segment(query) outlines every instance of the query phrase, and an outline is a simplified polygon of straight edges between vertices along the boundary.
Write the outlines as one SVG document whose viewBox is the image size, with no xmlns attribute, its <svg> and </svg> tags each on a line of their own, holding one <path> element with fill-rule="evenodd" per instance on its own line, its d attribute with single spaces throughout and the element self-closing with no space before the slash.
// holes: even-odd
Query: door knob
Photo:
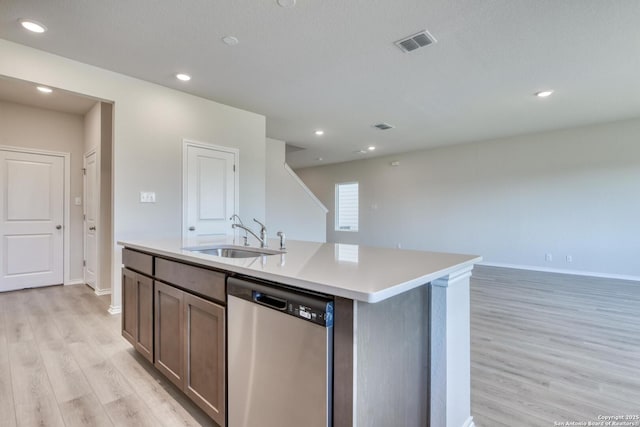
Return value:
<svg viewBox="0 0 640 427">
<path fill-rule="evenodd" d="M 90 231 L 95 231 L 96 229 L 96 227 L 94 226 L 92 226 L 90 227 L 89 228 Z"/>
<path fill-rule="evenodd" d="M 195 231 L 195 227 L 193 226 L 191 226 L 187 229 L 190 231 Z"/>
<path fill-rule="evenodd" d="M 58 225 L 55 227 L 57 230 L 61 230 L 62 229 L 62 225 Z"/>
</svg>

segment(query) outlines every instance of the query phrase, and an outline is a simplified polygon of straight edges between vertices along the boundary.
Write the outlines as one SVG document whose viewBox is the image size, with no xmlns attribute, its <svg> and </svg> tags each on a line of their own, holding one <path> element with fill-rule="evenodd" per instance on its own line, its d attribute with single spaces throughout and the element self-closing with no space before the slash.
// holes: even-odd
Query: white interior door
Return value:
<svg viewBox="0 0 640 427">
<path fill-rule="evenodd" d="M 186 143 L 184 155 L 185 159 L 184 172 L 184 208 L 183 235 L 190 238 L 232 234 L 230 217 L 235 213 L 236 193 L 236 174 L 235 170 L 237 151 L 213 148 Z"/>
<path fill-rule="evenodd" d="M 59 156 L 0 150 L 0 229 L 2 253 L 0 265 L 0 291 L 4 291 L 63 283 L 64 247 L 64 158 Z"/>
<path fill-rule="evenodd" d="M 84 167 L 85 171 L 84 178 L 84 282 L 94 289 L 96 289 L 96 284 L 98 256 L 97 255 L 98 251 L 97 226 L 98 207 L 97 172 L 96 152 L 92 152 L 85 155 L 84 162 Z"/>
</svg>

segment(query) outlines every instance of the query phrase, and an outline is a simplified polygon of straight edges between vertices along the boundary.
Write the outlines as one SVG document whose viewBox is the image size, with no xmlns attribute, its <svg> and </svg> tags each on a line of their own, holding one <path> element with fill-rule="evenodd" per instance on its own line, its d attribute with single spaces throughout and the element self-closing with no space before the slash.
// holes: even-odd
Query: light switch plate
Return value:
<svg viewBox="0 0 640 427">
<path fill-rule="evenodd" d="M 140 203 L 155 203 L 156 201 L 156 193 L 154 192 L 141 191 L 140 194 Z"/>
<path fill-rule="evenodd" d="M 75 197 L 75 204 L 76 206 L 80 206 L 82 204 L 82 200 L 81 197 Z"/>
</svg>

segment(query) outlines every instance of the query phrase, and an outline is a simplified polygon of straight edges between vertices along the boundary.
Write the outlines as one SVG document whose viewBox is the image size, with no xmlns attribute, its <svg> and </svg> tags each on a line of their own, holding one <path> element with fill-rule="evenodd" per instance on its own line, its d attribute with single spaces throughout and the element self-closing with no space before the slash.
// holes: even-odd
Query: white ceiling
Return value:
<svg viewBox="0 0 640 427">
<path fill-rule="evenodd" d="M 138 0 L 134 1 L 0 0 L 0 37 L 265 115 L 267 119 L 267 135 L 307 149 L 288 153 L 288 162 L 295 167 L 326 163 L 433 147 L 640 116 L 640 0 L 299 0 L 294 8 L 280 8 L 274 0 Z M 392 42 L 426 28 L 439 42 L 411 53 L 402 53 Z M 24 16 L 44 23 L 50 31 L 42 35 L 27 34 L 16 21 Z M 532 93 L 549 87 L 556 92 L 548 99 L 537 99 Z M 173 74 L 182 71 L 194 76 L 190 83 L 178 83 Z M 241 43 L 232 47 L 220 42 L 224 35 L 236 36 Z M 397 128 L 381 132 L 371 125 L 384 120 Z M 378 149 L 366 155 L 353 153 L 371 144 Z M 322 138 L 312 134 L 317 127 L 326 130 Z"/>
<path fill-rule="evenodd" d="M 91 109 L 98 101 L 94 99 L 54 88 L 53 92 L 46 94 L 39 92 L 36 84 L 29 82 L 0 76 L 0 101 L 10 102 L 67 113 L 83 115 Z"/>
</svg>

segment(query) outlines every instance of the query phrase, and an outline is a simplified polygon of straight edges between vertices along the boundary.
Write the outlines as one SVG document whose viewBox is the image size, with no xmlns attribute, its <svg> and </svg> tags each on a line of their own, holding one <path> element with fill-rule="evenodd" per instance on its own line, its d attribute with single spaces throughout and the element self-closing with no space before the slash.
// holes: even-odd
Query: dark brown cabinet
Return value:
<svg viewBox="0 0 640 427">
<path fill-rule="evenodd" d="M 223 426 L 225 422 L 225 311 L 224 307 L 161 282 L 155 281 L 155 366 L 159 370 L 177 386 L 181 389 L 216 422 Z"/>
<path fill-rule="evenodd" d="M 126 268 L 122 268 L 122 275 L 122 336 L 130 342 L 135 347 L 137 332 L 137 277 L 136 273 Z"/>
<path fill-rule="evenodd" d="M 221 426 L 225 425 L 225 311 L 224 307 L 198 297 L 185 293 L 184 298 L 184 322 L 185 340 L 184 353 L 185 369 L 184 374 L 185 382 L 184 391 L 188 396 Z"/>
<path fill-rule="evenodd" d="M 141 354 L 148 360 L 153 363 L 153 280 L 149 277 L 126 268 L 122 269 L 122 288 L 123 298 L 122 321 L 122 334 L 134 347 Z"/>
<path fill-rule="evenodd" d="M 160 371 L 179 388 L 184 389 L 184 309 L 183 304 L 184 292 L 171 286 L 155 281 L 155 366 Z"/>
<path fill-rule="evenodd" d="M 164 375 L 221 426 L 226 424 L 226 351 L 225 298 L 226 274 L 124 248 L 123 253 L 123 269 L 122 286 L 123 300 L 122 335 Z"/>
</svg>

